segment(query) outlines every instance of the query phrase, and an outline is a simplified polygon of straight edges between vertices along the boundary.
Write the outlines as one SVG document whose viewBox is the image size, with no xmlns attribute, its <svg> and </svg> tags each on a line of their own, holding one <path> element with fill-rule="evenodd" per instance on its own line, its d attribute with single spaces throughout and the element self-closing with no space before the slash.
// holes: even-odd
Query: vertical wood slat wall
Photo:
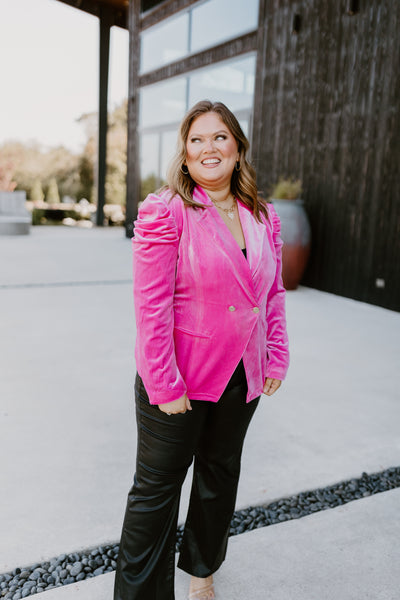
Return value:
<svg viewBox="0 0 400 600">
<path fill-rule="evenodd" d="M 300 177 L 303 181 L 305 207 L 310 217 L 313 237 L 311 259 L 303 281 L 306 285 L 400 311 L 400 71 L 400 4 L 397 0 L 359 1 L 359 12 L 352 17 L 347 14 L 348 0 L 333 1 L 329 0 L 261 0 L 253 145 L 253 157 L 258 175 L 260 189 L 267 192 L 280 175 Z M 294 14 L 300 15 L 299 33 L 291 33 Z M 376 287 L 376 279 L 384 280 L 385 288 Z"/>
</svg>

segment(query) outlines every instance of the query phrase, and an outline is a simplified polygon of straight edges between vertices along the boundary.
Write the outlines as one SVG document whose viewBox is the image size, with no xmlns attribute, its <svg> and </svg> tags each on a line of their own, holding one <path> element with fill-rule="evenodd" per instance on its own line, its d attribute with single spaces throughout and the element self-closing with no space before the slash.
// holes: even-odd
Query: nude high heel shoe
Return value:
<svg viewBox="0 0 400 600">
<path fill-rule="evenodd" d="M 211 581 L 207 582 L 204 586 L 202 586 L 195 590 L 189 592 L 188 600 L 215 600 L 215 593 L 213 580 L 211 577 Z"/>
<path fill-rule="evenodd" d="M 211 583 L 197 590 L 190 593 L 189 592 L 188 600 L 215 600 L 215 594 L 214 587 L 213 583 Z"/>
</svg>

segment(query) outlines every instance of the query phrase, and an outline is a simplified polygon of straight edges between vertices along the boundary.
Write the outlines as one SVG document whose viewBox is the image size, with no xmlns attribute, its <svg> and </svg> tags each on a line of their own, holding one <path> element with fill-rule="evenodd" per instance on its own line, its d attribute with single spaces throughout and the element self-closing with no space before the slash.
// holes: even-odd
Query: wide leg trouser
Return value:
<svg viewBox="0 0 400 600">
<path fill-rule="evenodd" d="M 230 524 L 235 505 L 243 442 L 249 424 L 258 403 L 258 399 L 246 404 L 247 385 L 243 365 L 241 361 L 218 403 L 192 400 L 192 411 L 169 416 L 150 404 L 141 377 L 136 377 L 135 388 L 138 444 L 135 479 L 128 498 L 119 551 L 114 593 L 114 600 L 174 600 L 174 562 L 176 532 L 181 488 L 191 462 L 195 457 L 191 496 L 178 565 L 183 570 L 198 577 L 206 577 L 218 569 L 225 557 Z"/>
</svg>

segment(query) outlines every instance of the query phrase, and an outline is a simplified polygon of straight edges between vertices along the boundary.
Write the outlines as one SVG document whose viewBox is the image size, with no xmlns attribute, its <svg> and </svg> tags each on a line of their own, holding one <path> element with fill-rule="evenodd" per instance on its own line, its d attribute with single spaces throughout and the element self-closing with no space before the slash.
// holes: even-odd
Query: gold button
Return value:
<svg viewBox="0 0 400 600">
<path fill-rule="evenodd" d="M 253 310 L 254 313 L 259 313 L 260 309 L 258 307 L 254 307 Z"/>
<path fill-rule="evenodd" d="M 232 306 L 229 306 L 228 310 L 232 312 L 236 310 L 235 306 L 231 305 Z"/>
</svg>

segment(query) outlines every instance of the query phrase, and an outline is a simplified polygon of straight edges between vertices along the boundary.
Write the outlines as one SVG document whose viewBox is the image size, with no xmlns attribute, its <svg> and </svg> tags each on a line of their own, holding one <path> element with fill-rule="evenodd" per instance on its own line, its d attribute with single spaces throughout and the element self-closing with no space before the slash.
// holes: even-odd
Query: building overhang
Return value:
<svg viewBox="0 0 400 600">
<path fill-rule="evenodd" d="M 100 18 L 105 14 L 106 12 L 111 26 L 113 25 L 128 29 L 128 16 L 129 0 L 57 0 L 72 7 L 76 8 Z"/>
</svg>

